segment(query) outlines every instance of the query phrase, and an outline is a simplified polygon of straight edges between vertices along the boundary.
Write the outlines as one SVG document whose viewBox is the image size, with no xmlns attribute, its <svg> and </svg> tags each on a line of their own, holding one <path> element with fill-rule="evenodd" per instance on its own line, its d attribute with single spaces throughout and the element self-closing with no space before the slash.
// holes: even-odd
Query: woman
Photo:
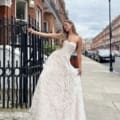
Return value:
<svg viewBox="0 0 120 120">
<path fill-rule="evenodd" d="M 33 34 L 39 35 L 43 37 L 52 38 L 59 40 L 63 39 L 64 37 L 63 47 L 53 52 L 48 58 L 46 62 L 43 70 L 39 78 L 38 83 L 36 87 L 32 102 L 32 105 L 29 111 L 30 112 L 29 117 L 29 119 L 36 120 L 86 120 L 84 108 L 83 98 L 82 93 L 81 82 L 80 77 L 82 73 L 82 63 L 81 65 L 82 60 L 81 56 L 82 40 L 77 34 L 74 25 L 71 21 L 67 20 L 64 23 L 63 28 L 64 32 L 62 33 L 48 33 L 38 32 L 30 28 L 30 29 L 27 30 Z M 75 50 L 77 53 L 78 63 L 79 67 L 80 68 L 76 69 L 70 64 L 70 57 L 71 55 Z"/>
</svg>

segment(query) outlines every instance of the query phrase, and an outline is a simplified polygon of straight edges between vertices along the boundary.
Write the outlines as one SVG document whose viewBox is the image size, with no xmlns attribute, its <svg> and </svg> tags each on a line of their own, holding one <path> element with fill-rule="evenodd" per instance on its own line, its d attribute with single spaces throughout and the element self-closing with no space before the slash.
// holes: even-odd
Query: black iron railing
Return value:
<svg viewBox="0 0 120 120">
<path fill-rule="evenodd" d="M 41 72 L 43 68 L 44 56 L 44 46 L 45 42 L 42 42 L 46 40 L 44 40 L 38 36 L 31 34 L 27 32 L 27 28 L 30 27 L 34 28 L 35 30 L 39 30 L 38 26 L 39 26 L 37 22 L 31 18 L 29 16 L 29 22 L 27 23 L 23 21 L 16 21 L 16 19 L 12 17 L 10 19 L 2 18 L 0 18 L 0 108 L 29 108 L 31 105 L 32 98 L 38 79 Z"/>
</svg>

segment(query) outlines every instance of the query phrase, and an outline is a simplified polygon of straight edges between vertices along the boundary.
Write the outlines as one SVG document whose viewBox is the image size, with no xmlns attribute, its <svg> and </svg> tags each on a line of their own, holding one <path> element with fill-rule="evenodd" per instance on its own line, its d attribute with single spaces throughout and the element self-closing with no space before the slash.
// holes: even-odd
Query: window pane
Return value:
<svg viewBox="0 0 120 120">
<path fill-rule="evenodd" d="M 25 19 L 25 9 L 26 5 L 25 7 L 25 2 L 19 1 L 16 3 L 16 15 L 17 19 Z"/>
<path fill-rule="evenodd" d="M 39 30 L 41 30 L 41 10 L 38 8 L 36 12 L 36 20 L 39 25 Z"/>
<path fill-rule="evenodd" d="M 48 32 L 48 28 L 47 30 L 48 26 L 47 22 L 44 22 L 44 32 Z"/>
</svg>

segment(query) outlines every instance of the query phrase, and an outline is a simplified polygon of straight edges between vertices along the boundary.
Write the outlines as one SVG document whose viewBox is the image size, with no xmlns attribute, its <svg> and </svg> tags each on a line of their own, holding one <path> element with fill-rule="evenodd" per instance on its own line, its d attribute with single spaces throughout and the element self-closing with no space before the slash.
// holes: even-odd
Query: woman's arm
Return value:
<svg viewBox="0 0 120 120">
<path fill-rule="evenodd" d="M 77 52 L 78 64 L 78 74 L 81 75 L 82 73 L 82 38 L 79 37 L 79 39 L 77 43 L 78 43 L 77 46 L 78 44 L 77 48 Z"/>
<path fill-rule="evenodd" d="M 30 33 L 38 35 L 44 37 L 48 38 L 61 39 L 63 35 L 63 33 L 48 33 L 40 32 L 36 31 L 31 28 L 28 28 L 28 32 L 30 32 Z"/>
</svg>

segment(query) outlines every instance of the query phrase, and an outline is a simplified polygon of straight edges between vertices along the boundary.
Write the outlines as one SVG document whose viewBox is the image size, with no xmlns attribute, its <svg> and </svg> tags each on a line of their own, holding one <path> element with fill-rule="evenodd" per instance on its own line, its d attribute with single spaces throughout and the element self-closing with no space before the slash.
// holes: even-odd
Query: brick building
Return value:
<svg viewBox="0 0 120 120">
<path fill-rule="evenodd" d="M 86 38 L 85 40 L 84 38 L 83 45 L 83 51 L 86 51 L 91 50 L 92 46 L 92 39 L 90 38 Z"/>
<path fill-rule="evenodd" d="M 11 16 L 15 17 L 16 21 L 22 20 L 23 21 L 28 22 L 29 20 L 29 16 L 35 19 L 39 26 L 39 30 L 41 30 L 47 32 L 54 32 L 61 28 L 62 28 L 62 24 L 65 18 L 66 20 L 67 16 L 67 13 L 65 8 L 65 4 L 64 0 L 0 0 L 0 18 L 10 18 Z"/>
<path fill-rule="evenodd" d="M 105 48 L 109 48 L 110 41 L 109 40 L 109 25 L 105 27 L 102 32 L 101 32 L 94 38 L 93 39 L 92 45 L 92 49 Z M 119 16 L 115 18 L 112 22 L 112 49 L 119 50 L 120 50 L 120 14 Z"/>
<path fill-rule="evenodd" d="M 28 22 L 28 18 L 29 14 L 32 18 L 37 19 L 35 20 L 39 23 L 40 27 L 40 30 L 43 26 L 42 27 L 43 23 L 42 25 L 43 21 L 43 10 L 44 12 L 43 6 L 43 2 L 45 1 L 41 0 L 1 0 L 0 3 L 0 17 L 4 17 L 9 18 L 12 16 L 16 18 L 16 20 L 22 20 Z"/>
<path fill-rule="evenodd" d="M 46 0 L 44 3 L 44 27 L 45 31 L 50 32 L 52 32 L 57 31 L 57 30 L 62 28 L 62 24 L 63 22 L 67 17 L 66 9 L 65 8 L 65 4 L 64 0 Z"/>
</svg>

